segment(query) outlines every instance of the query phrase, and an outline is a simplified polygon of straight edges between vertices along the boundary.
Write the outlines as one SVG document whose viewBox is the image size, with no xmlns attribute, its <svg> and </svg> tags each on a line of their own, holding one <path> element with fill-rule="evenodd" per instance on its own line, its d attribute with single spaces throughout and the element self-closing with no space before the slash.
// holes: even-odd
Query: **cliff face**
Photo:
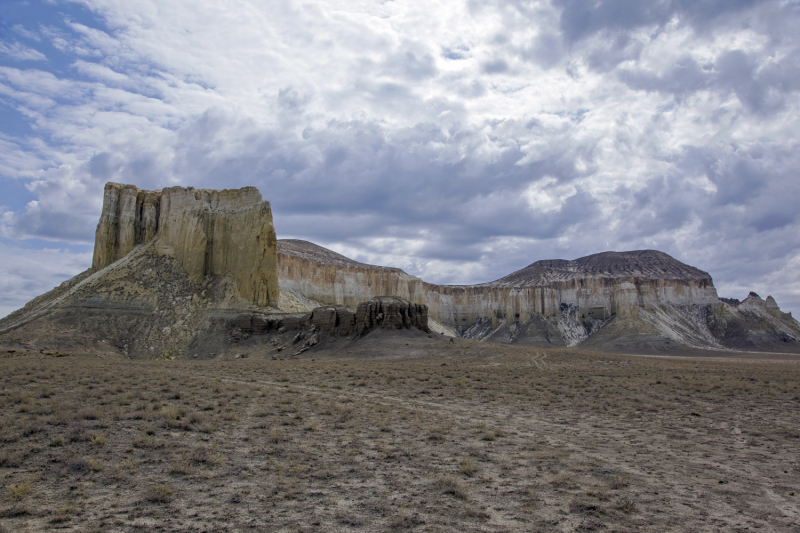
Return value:
<svg viewBox="0 0 800 533">
<path fill-rule="evenodd" d="M 572 346 L 584 343 L 593 349 L 640 353 L 668 352 L 678 347 L 788 351 L 800 349 L 800 325 L 787 313 L 782 313 L 772 297 L 763 300 L 753 293 L 744 301 L 718 298 L 710 275 L 658 251 L 606 252 L 571 261 L 559 260 L 539 261 L 494 282 L 470 286 L 444 286 L 427 283 L 398 269 L 359 263 L 307 241 L 278 241 L 278 271 L 281 287 L 294 294 L 325 304 L 355 305 L 360 301 L 377 296 L 397 296 L 428 308 L 430 329 L 479 340 L 546 346 Z"/>
<path fill-rule="evenodd" d="M 255 306 L 277 306 L 279 297 L 277 273 L 276 239 L 269 202 L 263 201 L 258 190 L 252 186 L 237 190 L 211 190 L 177 187 L 167 188 L 161 191 L 138 190 L 135 186 L 109 183 L 105 187 L 103 210 L 96 232 L 93 268 L 99 270 L 126 256 L 138 245 L 147 244 L 155 240 L 160 253 L 173 256 L 195 282 L 201 282 L 206 275 L 231 274 L 239 296 Z"/>
<path fill-rule="evenodd" d="M 158 191 L 142 191 L 133 186 L 110 183 L 104 189 L 103 211 L 97 227 L 93 268 L 0 321 L 0 341 L 45 352 L 56 349 L 79 353 L 112 352 L 135 358 L 210 357 L 231 347 L 224 332 L 228 320 L 241 312 L 278 313 L 277 248 L 270 207 L 255 188 L 219 191 L 174 187 Z"/>
<path fill-rule="evenodd" d="M 306 241 L 278 241 L 278 273 L 282 284 L 310 298 L 324 303 L 352 305 L 367 298 L 384 295 L 401 297 L 428 306 L 430 317 L 442 324 L 457 328 L 468 328 L 481 318 L 490 318 L 493 326 L 505 321 L 508 325 L 524 323 L 533 315 L 548 317 L 559 316 L 565 306 L 574 309 L 576 318 L 582 320 L 605 320 L 612 316 L 638 318 L 639 309 L 666 304 L 684 305 L 720 305 L 710 276 L 706 273 L 677 261 L 666 254 L 653 251 L 598 254 L 574 261 L 541 261 L 494 282 L 471 286 L 444 286 L 427 283 L 398 269 L 362 264 Z"/>
</svg>

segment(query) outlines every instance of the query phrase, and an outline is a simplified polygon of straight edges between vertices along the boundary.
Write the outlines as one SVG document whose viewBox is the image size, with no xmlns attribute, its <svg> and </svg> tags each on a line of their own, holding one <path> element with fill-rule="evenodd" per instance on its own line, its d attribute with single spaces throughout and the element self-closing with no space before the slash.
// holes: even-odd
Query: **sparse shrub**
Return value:
<svg viewBox="0 0 800 533">
<path fill-rule="evenodd" d="M 154 503 L 167 503 L 172 501 L 175 492 L 173 487 L 168 483 L 163 483 L 161 484 L 156 484 L 149 486 L 147 494 L 147 500 Z"/>
<path fill-rule="evenodd" d="M 50 441 L 49 446 L 52 447 L 59 447 L 64 445 L 66 441 L 63 436 L 59 436 L 61 435 L 55 437 Z"/>
<path fill-rule="evenodd" d="M 217 428 L 216 426 L 209 422 L 204 422 L 198 427 L 198 431 L 208 434 L 209 433 L 213 433 Z"/>
<path fill-rule="evenodd" d="M 617 503 L 616 508 L 624 513 L 628 514 L 633 513 L 636 509 L 636 502 L 628 498 L 622 498 Z"/>
<path fill-rule="evenodd" d="M 2 451 L 0 451 L 0 467 L 5 468 L 14 468 L 19 466 L 20 460 L 18 456 Z"/>
<path fill-rule="evenodd" d="M 405 529 L 411 529 L 417 526 L 425 524 L 425 521 L 416 513 L 411 513 L 401 512 L 392 519 L 389 524 L 390 528 L 394 530 Z"/>
<path fill-rule="evenodd" d="M 91 408 L 84 408 L 79 412 L 78 417 L 85 420 L 98 420 L 101 415 L 97 409 L 89 407 Z"/>
<path fill-rule="evenodd" d="M 269 434 L 269 441 L 273 443 L 273 444 L 277 444 L 286 440 L 287 440 L 286 436 L 284 432 L 278 428 L 273 428 Z"/>
<path fill-rule="evenodd" d="M 170 407 L 161 407 L 161 415 L 164 419 L 169 420 L 179 420 L 181 416 L 178 409 Z"/>
<path fill-rule="evenodd" d="M 167 472 L 172 475 L 187 476 L 191 474 L 192 470 L 187 462 L 183 461 L 171 464 Z"/>
<path fill-rule="evenodd" d="M 437 479 L 434 485 L 437 490 L 445 494 L 449 494 L 461 499 L 467 499 L 467 491 L 461 481 L 454 477 L 450 476 L 444 476 Z"/>
<path fill-rule="evenodd" d="M 155 438 L 149 435 L 144 435 L 134 439 L 132 445 L 136 448 L 153 448 L 157 447 Z"/>
<path fill-rule="evenodd" d="M 459 464 L 459 469 L 461 473 L 468 477 L 472 477 L 477 471 L 477 468 L 472 458 L 465 456 L 461 460 Z"/>
<path fill-rule="evenodd" d="M 104 446 L 106 443 L 106 439 L 104 435 L 102 434 L 96 434 L 91 437 L 90 442 L 92 445 L 99 446 Z"/>
<path fill-rule="evenodd" d="M 590 500 L 578 497 L 572 500 L 570 504 L 570 512 L 574 514 L 585 514 L 594 515 L 603 514 L 602 509 L 597 504 Z"/>
<path fill-rule="evenodd" d="M 68 438 L 69 442 L 84 442 L 89 440 L 90 438 L 87 432 L 84 428 L 76 428 L 69 432 Z"/>
<path fill-rule="evenodd" d="M 337 510 L 335 514 L 336 518 L 343 524 L 348 526 L 357 527 L 363 525 L 363 522 L 359 518 L 348 513 L 342 510 Z"/>
<path fill-rule="evenodd" d="M 32 493 L 32 483 L 29 481 L 24 481 L 17 484 L 7 486 L 8 493 L 11 498 L 18 501 L 24 499 Z"/>
<path fill-rule="evenodd" d="M 87 465 L 90 470 L 94 472 L 98 472 L 103 470 L 104 466 L 100 461 L 92 459 L 87 462 Z"/>
</svg>

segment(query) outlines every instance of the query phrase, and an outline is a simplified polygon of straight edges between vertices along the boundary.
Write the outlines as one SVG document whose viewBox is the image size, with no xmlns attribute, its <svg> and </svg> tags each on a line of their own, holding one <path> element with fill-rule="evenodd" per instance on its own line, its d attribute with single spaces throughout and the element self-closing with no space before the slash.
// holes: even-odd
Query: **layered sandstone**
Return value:
<svg viewBox="0 0 800 533">
<path fill-rule="evenodd" d="M 232 331 L 239 336 L 279 334 L 301 331 L 312 328 L 313 332 L 320 331 L 331 336 L 341 336 L 353 339 L 359 338 L 376 329 L 396 330 L 413 329 L 429 332 L 426 306 L 393 297 L 378 297 L 360 303 L 355 307 L 343 305 L 332 305 L 318 307 L 305 314 L 289 313 L 268 315 L 253 313 L 242 314 L 231 321 Z"/>
<path fill-rule="evenodd" d="M 207 275 L 231 274 L 240 297 L 257 306 L 277 306 L 279 295 L 277 268 L 276 239 L 269 202 L 263 201 L 257 188 L 249 187 L 236 190 L 211 190 L 177 187 L 172 187 L 157 191 L 143 191 L 131 185 L 108 183 L 105 188 L 102 214 L 97 227 L 93 264 L 95 270 L 102 269 L 126 256 L 137 246 L 155 241 L 158 252 L 175 257 L 193 281 L 200 283 Z"/>
<path fill-rule="evenodd" d="M 523 323 L 536 314 L 548 317 L 560 315 L 564 306 L 575 308 L 579 319 L 604 320 L 612 316 L 637 318 L 639 309 L 666 304 L 682 305 L 720 305 L 710 274 L 684 264 L 663 253 L 655 251 L 623 252 L 607 252 L 572 261 L 556 260 L 537 262 L 494 282 L 471 286 L 430 284 L 395 268 L 381 267 L 359 263 L 306 241 L 282 240 L 278 242 L 278 271 L 281 284 L 310 298 L 324 303 L 350 305 L 374 296 L 397 296 L 428 307 L 430 316 L 439 323 L 454 327 L 469 327 L 481 318 L 490 318 L 496 326 L 499 320 L 510 324 Z"/>
</svg>

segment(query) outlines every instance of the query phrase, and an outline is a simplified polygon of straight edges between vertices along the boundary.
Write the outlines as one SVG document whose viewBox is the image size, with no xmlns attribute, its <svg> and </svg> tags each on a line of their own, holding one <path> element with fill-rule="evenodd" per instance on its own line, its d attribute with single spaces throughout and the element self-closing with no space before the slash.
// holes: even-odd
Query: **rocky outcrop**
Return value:
<svg viewBox="0 0 800 533">
<path fill-rule="evenodd" d="M 772 296 L 764 300 L 752 292 L 744 301 L 718 298 L 710 275 L 658 251 L 606 252 L 570 261 L 558 260 L 539 261 L 496 281 L 472 286 L 429 284 L 398 269 L 364 264 L 303 240 L 276 241 L 270 206 L 255 188 L 216 191 L 177 187 L 145 192 L 133 186 L 107 183 L 104 193 L 103 213 L 97 227 L 93 267 L 0 321 L 0 342 L 44 353 L 57 346 L 90 353 L 116 353 L 135 358 L 214 357 L 253 338 L 267 339 L 276 354 L 288 346 L 301 351 L 320 344 L 346 343 L 379 329 L 370 339 L 401 336 L 441 338 L 431 332 L 495 342 L 550 346 L 584 345 L 592 349 L 669 351 L 675 347 L 785 351 L 800 351 L 800 324 L 779 308 Z"/>
<path fill-rule="evenodd" d="M 797 352 L 800 348 L 800 326 L 790 313 L 783 313 L 774 299 L 770 296 L 765 300 L 755 293 L 751 291 L 744 300 L 724 299 L 724 306 L 720 312 L 710 313 L 706 316 L 706 325 L 722 346 L 733 349 L 759 351 Z"/>
<path fill-rule="evenodd" d="M 598 349 L 603 346 L 628 347 L 632 350 L 660 352 L 682 346 L 717 349 L 793 349 L 800 326 L 788 313 L 782 313 L 772 297 L 763 300 L 753 293 L 744 301 L 718 298 L 710 275 L 658 251 L 606 252 L 571 261 L 555 260 L 539 261 L 494 282 L 470 286 L 429 284 L 398 269 L 359 263 L 307 241 L 278 241 L 278 270 L 281 286 L 292 292 L 325 304 L 354 305 L 357 301 L 376 296 L 396 296 L 429 308 L 429 324 L 449 328 L 460 336 L 487 341 L 552 346 L 573 346 L 584 343 Z M 613 323 L 617 324 L 602 335 L 597 334 Z"/>
<path fill-rule="evenodd" d="M 281 283 L 311 299 L 326 303 L 352 305 L 356 302 L 373 296 L 390 295 L 427 305 L 431 317 L 438 322 L 452 327 L 466 329 L 481 318 L 490 318 L 495 326 L 501 320 L 510 325 L 524 323 L 535 313 L 549 318 L 561 315 L 563 305 L 574 306 L 580 320 L 605 320 L 612 316 L 636 318 L 639 309 L 669 303 L 677 305 L 719 305 L 719 300 L 709 274 L 679 262 L 662 252 L 652 251 L 616 253 L 608 252 L 572 261 L 540 261 L 494 282 L 470 286 L 429 284 L 396 268 L 380 267 L 359 263 L 306 241 L 282 241 L 278 242 L 278 271 Z"/>
<path fill-rule="evenodd" d="M 327 305 L 318 307 L 307 313 L 279 313 L 275 314 L 243 313 L 231 320 L 228 330 L 228 340 L 239 348 L 271 353 L 272 358 L 295 357 L 313 349 L 315 354 L 321 349 L 342 347 L 344 343 L 354 342 L 377 330 L 393 332 L 408 330 L 403 335 L 410 333 L 430 333 L 427 323 L 427 308 L 402 299 L 391 297 L 381 297 L 359 303 L 357 307 L 341 305 Z"/>
<path fill-rule="evenodd" d="M 138 190 L 135 186 L 110 183 L 105 186 L 103 210 L 96 232 L 93 268 L 98 271 L 126 256 L 137 246 L 156 241 L 158 252 L 175 257 L 193 281 L 200 283 L 208 275 L 231 274 L 239 296 L 255 306 L 277 306 L 279 298 L 277 267 L 276 239 L 269 202 L 263 201 L 258 190 L 252 186 L 236 190 L 211 190 L 177 187 L 154 191 Z"/>
<path fill-rule="evenodd" d="M 427 310 L 425 306 L 394 297 L 381 297 L 358 303 L 357 307 L 338 305 L 321 306 L 306 314 L 286 313 L 269 315 L 254 313 L 241 314 L 231 322 L 232 331 L 238 331 L 242 335 L 264 335 L 284 330 L 295 331 L 313 327 L 315 331 L 320 331 L 333 336 L 343 336 L 351 338 L 359 338 L 376 329 L 398 330 L 407 329 L 418 329 L 428 334 Z"/>
</svg>

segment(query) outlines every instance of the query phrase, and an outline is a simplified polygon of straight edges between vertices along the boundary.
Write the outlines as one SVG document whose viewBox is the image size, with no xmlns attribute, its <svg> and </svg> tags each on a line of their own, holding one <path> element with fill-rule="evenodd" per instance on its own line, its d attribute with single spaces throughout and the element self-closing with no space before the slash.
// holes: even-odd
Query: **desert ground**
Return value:
<svg viewBox="0 0 800 533">
<path fill-rule="evenodd" d="M 501 345 L 403 332 L 378 332 L 350 345 L 277 361 L 254 352 L 226 354 L 215 360 L 136 361 L 105 355 L 52 355 L 3 350 L 0 377 L 0 531 L 196 532 L 237 531 L 460 531 L 464 532 L 565 531 L 800 531 L 800 356 L 727 353 L 717 357 L 619 355 Z"/>
</svg>

